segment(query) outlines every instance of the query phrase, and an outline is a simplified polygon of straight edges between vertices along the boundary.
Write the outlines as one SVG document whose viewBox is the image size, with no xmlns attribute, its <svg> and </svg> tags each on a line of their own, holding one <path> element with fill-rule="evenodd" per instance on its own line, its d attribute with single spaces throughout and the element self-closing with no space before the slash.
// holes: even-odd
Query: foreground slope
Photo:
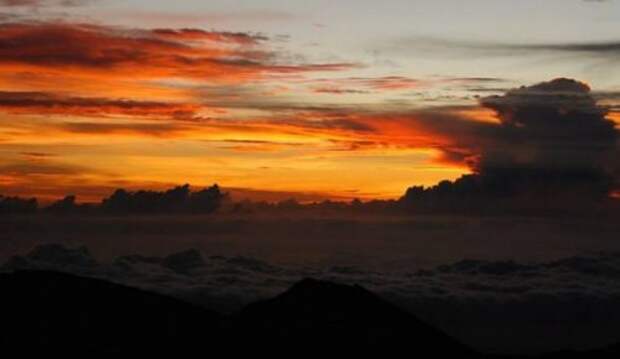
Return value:
<svg viewBox="0 0 620 359">
<path fill-rule="evenodd" d="M 27 271 L 0 275 L 0 289 L 1 297 L 0 316 L 2 320 L 0 332 L 0 344 L 5 349 L 25 351 L 96 352 L 175 352 L 187 350 L 199 343 L 219 342 L 221 318 L 219 314 L 164 296 L 95 279 L 79 277 L 55 272 Z"/>
<path fill-rule="evenodd" d="M 235 315 L 226 316 L 168 297 L 100 280 L 47 271 L 23 271 L 0 275 L 0 318 L 0 344 L 4 352 L 85 353 L 94 354 L 115 353 L 154 354 L 166 353 L 175 355 L 201 353 L 207 356 L 224 352 L 228 354 L 252 353 L 272 357 L 302 357 L 341 353 L 354 356 L 369 354 L 391 357 L 404 354 L 415 357 L 480 358 L 488 356 L 477 353 L 443 333 L 361 287 L 309 279 L 302 280 L 281 295 L 251 304 Z M 560 352 L 547 355 L 542 358 L 615 358 L 620 351 L 620 344 L 606 348 L 585 352 Z"/>
</svg>

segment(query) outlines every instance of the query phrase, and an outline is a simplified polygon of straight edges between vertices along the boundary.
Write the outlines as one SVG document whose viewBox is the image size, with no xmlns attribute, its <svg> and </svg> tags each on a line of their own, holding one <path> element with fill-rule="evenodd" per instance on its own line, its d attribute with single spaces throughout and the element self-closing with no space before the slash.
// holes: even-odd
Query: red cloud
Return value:
<svg viewBox="0 0 620 359">
<path fill-rule="evenodd" d="M 351 68 L 357 65 L 344 63 L 330 64 L 279 64 L 274 61 L 276 54 L 257 47 L 260 42 L 267 39 L 263 36 L 239 33 L 205 31 L 193 29 L 173 30 L 160 29 L 152 30 L 136 30 L 81 24 L 47 23 L 0 24 L 0 70 L 30 69 L 34 68 L 66 70 L 69 76 L 76 75 L 79 71 L 101 73 L 107 76 L 130 76 L 134 78 L 161 78 L 172 77 L 189 78 L 212 82 L 221 81 L 242 80 L 270 73 L 299 73 L 311 71 L 338 71 Z"/>
</svg>

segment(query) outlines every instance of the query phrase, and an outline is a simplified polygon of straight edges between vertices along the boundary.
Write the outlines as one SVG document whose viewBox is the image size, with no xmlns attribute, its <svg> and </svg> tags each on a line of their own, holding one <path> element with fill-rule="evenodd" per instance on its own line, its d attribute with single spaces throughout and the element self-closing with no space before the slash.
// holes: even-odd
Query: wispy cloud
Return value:
<svg viewBox="0 0 620 359">
<path fill-rule="evenodd" d="M 519 43 L 484 41 L 453 39 L 433 37 L 413 37 L 397 39 L 385 46 L 392 52 L 407 52 L 425 56 L 443 56 L 447 55 L 459 57 L 484 56 L 494 56 L 499 57 L 521 55 L 530 55 L 534 54 L 547 55 L 571 54 L 592 57 L 604 57 L 612 59 L 617 59 L 620 49 L 620 41 L 613 40 L 580 42 L 545 42 Z"/>
<path fill-rule="evenodd" d="M 69 7 L 73 7 L 85 5 L 98 1 L 96 0 L 2 0 L 0 2 L 0 6 L 13 7 L 39 7 L 50 6 Z"/>
<path fill-rule="evenodd" d="M 60 94 L 41 92 L 14 92 L 0 91 L 0 103 L 1 111 L 16 114 L 54 114 L 84 116 L 127 115 L 134 116 L 155 116 L 182 117 L 190 115 L 198 109 L 197 105 L 179 103 L 147 101 L 139 101 L 119 99 L 92 98 L 67 96 Z"/>
</svg>

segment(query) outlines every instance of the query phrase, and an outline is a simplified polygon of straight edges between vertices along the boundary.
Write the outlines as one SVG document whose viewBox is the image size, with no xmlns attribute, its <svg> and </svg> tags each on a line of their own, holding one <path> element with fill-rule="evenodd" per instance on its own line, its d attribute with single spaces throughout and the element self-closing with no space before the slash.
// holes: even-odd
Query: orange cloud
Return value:
<svg viewBox="0 0 620 359">
<path fill-rule="evenodd" d="M 297 87 L 322 86 L 325 93 L 403 91 L 421 86 L 421 81 L 403 76 L 351 77 L 341 80 L 308 80 L 313 73 L 350 71 L 361 66 L 353 63 L 296 63 L 269 48 L 269 38 L 259 34 L 206 31 L 198 29 L 130 29 L 84 24 L 58 23 L 0 24 L 0 110 L 7 120 L 0 124 L 0 148 L 7 157 L 0 162 L 2 190 L 15 194 L 17 189 L 44 196 L 59 195 L 78 190 L 89 198 L 105 189 L 107 195 L 118 181 L 131 181 L 142 187 L 167 186 L 178 181 L 202 184 L 207 174 L 223 185 L 297 191 L 319 191 L 335 195 L 362 189 L 370 189 L 379 196 L 392 196 L 400 193 L 412 176 L 431 183 L 446 176 L 447 167 L 451 178 L 463 171 L 456 166 L 428 167 L 440 151 L 458 146 L 451 126 L 457 121 L 458 136 L 475 138 L 477 129 L 494 125 L 478 109 L 458 113 L 440 109 L 435 113 L 392 107 L 388 104 L 360 106 L 340 106 L 309 101 L 308 92 L 295 93 Z M 345 162 L 351 178 L 338 181 L 332 176 Z M 366 173 L 369 166 L 379 167 L 393 158 L 397 163 L 370 174 Z M 407 161 L 416 161 L 423 169 L 410 169 Z M 261 178 L 252 175 L 257 168 L 265 168 Z M 67 145 L 79 146 L 80 150 L 60 148 Z M 282 79 L 299 79 L 282 86 Z M 100 189 L 91 192 L 84 186 Z"/>
<path fill-rule="evenodd" d="M 617 127 L 620 127 L 620 112 L 610 112 L 607 116 L 609 119 L 615 123 Z"/>
<path fill-rule="evenodd" d="M 370 88 L 378 90 L 399 90 L 416 88 L 420 86 L 421 81 L 414 79 L 406 77 L 400 76 L 385 76 L 387 77 L 371 78 L 352 78 L 351 80 L 358 83 L 362 84 Z"/>
<path fill-rule="evenodd" d="M 309 81 L 312 85 L 312 91 L 317 93 L 334 94 L 367 94 L 376 91 L 402 91 L 421 87 L 427 84 L 423 81 L 403 76 L 385 76 L 381 77 L 355 77 L 332 79 L 320 79 Z"/>
</svg>

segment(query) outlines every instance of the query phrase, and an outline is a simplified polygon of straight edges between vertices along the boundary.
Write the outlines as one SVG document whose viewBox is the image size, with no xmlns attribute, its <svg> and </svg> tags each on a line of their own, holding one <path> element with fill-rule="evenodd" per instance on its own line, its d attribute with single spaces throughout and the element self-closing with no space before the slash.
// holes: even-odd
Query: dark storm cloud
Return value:
<svg viewBox="0 0 620 359">
<path fill-rule="evenodd" d="M 602 198 L 607 196 L 618 184 L 617 172 L 618 132 L 613 121 L 607 118 L 608 108 L 597 104 L 588 85 L 571 79 L 559 78 L 551 81 L 510 90 L 502 95 L 482 97 L 479 104 L 484 108 L 495 112 L 498 123 L 467 121 L 445 110 L 429 111 L 419 114 L 416 120 L 423 129 L 447 140 L 437 147 L 443 152 L 442 161 L 465 163 L 471 167 L 474 173 L 452 182 L 447 181 L 426 191 L 413 187 L 404 198 L 412 203 L 426 199 L 433 200 L 435 194 L 486 195 L 543 194 L 547 197 L 553 194 Z"/>
<path fill-rule="evenodd" d="M 606 118 L 607 111 L 604 107 L 598 106 L 591 94 L 588 86 L 575 80 L 560 78 L 552 81 L 508 91 L 505 95 L 484 97 L 480 101 L 482 106 L 496 111 L 501 124 L 497 134 L 500 140 L 490 148 L 483 148 L 481 166 L 489 168 L 505 166 L 512 166 L 536 168 L 559 168 L 598 169 L 603 168 L 608 155 L 615 148 L 618 135 L 614 123 Z"/>
</svg>

